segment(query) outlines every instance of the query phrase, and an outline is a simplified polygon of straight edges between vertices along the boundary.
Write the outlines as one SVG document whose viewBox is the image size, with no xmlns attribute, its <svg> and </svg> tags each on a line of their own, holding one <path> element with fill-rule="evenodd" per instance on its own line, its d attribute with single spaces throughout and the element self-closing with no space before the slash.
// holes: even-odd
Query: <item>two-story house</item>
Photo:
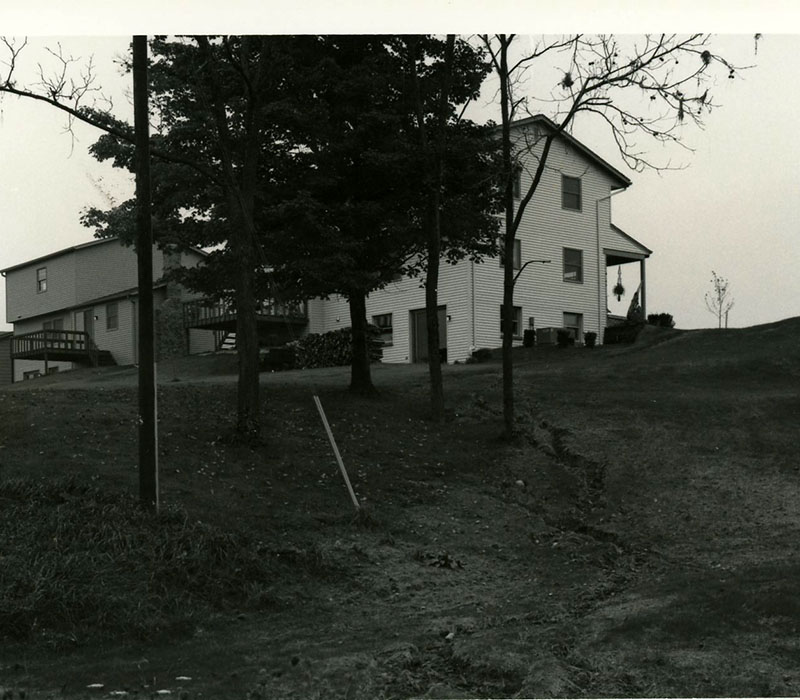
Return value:
<svg viewBox="0 0 800 700">
<path fill-rule="evenodd" d="M 70 247 L 2 270 L 6 285 L 6 319 L 13 327 L 13 335 L 5 340 L 9 345 L 13 381 L 84 365 L 113 364 L 136 364 L 138 357 L 138 279 L 136 254 L 133 248 L 124 246 L 115 238 L 108 238 Z M 170 255 L 153 248 L 154 304 L 159 322 L 157 328 L 163 350 L 169 335 L 178 336 L 177 344 L 190 353 L 215 349 L 214 331 L 184 327 L 180 319 L 182 301 L 191 297 L 179 286 L 164 279 L 165 269 L 172 265 L 194 266 L 202 262 L 205 254 L 200 250 Z M 166 313 L 170 306 L 178 308 L 174 313 Z"/>
<path fill-rule="evenodd" d="M 523 216 L 513 251 L 514 266 L 519 272 L 514 295 L 514 341 L 521 344 L 524 329 L 567 328 L 580 343 L 588 330 L 596 333 L 600 344 L 608 321 L 608 267 L 629 264 L 639 264 L 639 298 L 643 311 L 646 307 L 645 262 L 652 251 L 611 223 L 611 198 L 631 185 L 630 179 L 568 133 L 561 134 L 552 145 L 541 182 Z M 470 261 L 442 265 L 438 289 L 440 340 L 447 362 L 464 361 L 476 347 L 496 348 L 502 344 L 501 318 L 503 274 L 499 258 L 477 264 Z M 385 344 L 383 358 L 387 363 L 425 361 L 427 352 L 424 291 L 420 279 L 402 278 L 367 298 L 368 320 L 381 328 Z M 515 122 L 514 128 L 521 166 L 515 196 L 519 197 L 528 189 L 537 166 L 544 131 L 556 129 L 552 121 L 541 115 Z M 343 298 L 309 301 L 309 332 L 325 332 L 350 325 L 348 306 Z M 523 150 L 523 144 L 531 144 L 530 150 Z"/>
<path fill-rule="evenodd" d="M 646 310 L 645 263 L 652 251 L 611 223 L 611 198 L 631 186 L 630 179 L 566 132 L 553 143 L 540 184 L 523 217 L 512 254 L 518 274 L 514 298 L 514 339 L 521 344 L 524 330 L 568 329 L 579 343 L 587 332 L 596 332 L 600 343 L 609 320 L 607 267 L 629 264 L 639 264 L 639 304 Z M 111 238 L 75 246 L 0 271 L 6 279 L 7 321 L 14 326 L 13 336 L 1 341 L 10 345 L 14 380 L 84 364 L 134 364 L 137 360 L 137 268 L 135 252 Z M 470 261 L 441 265 L 439 288 L 440 346 L 448 362 L 464 361 L 474 349 L 500 347 L 503 272 L 499 258 L 478 263 Z M 170 345 L 170 354 L 187 354 L 217 350 L 235 329 L 236 315 L 230 305 L 204 301 L 162 278 L 166 266 L 203 264 L 204 252 L 196 250 L 167 259 L 162 251 L 153 249 L 158 345 Z M 384 362 L 418 362 L 427 359 L 424 289 L 419 278 L 403 277 L 367 298 L 367 319 L 382 330 Z M 304 305 L 261 304 L 258 316 L 259 337 L 263 346 L 274 346 L 308 333 L 319 333 L 350 326 L 348 303 L 340 297 L 310 300 Z M 542 133 L 556 126 L 544 116 L 534 116 L 513 125 L 518 144 L 534 144 L 530 150 L 520 149 L 521 170 L 514 194 L 521 197 L 530 183 L 538 162 Z"/>
</svg>

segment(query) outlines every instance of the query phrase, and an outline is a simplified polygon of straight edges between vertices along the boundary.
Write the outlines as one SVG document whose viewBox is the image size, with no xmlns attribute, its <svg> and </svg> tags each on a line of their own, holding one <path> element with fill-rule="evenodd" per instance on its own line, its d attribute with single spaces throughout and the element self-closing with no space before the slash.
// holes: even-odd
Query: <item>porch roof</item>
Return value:
<svg viewBox="0 0 800 700">
<path fill-rule="evenodd" d="M 606 266 L 612 266 L 645 259 L 651 255 L 653 251 L 648 248 L 618 227 L 612 223 L 611 228 L 612 232 L 621 238 L 620 242 L 624 244 L 626 249 L 617 248 L 610 246 L 605 246 L 604 250 L 606 257 Z"/>
</svg>

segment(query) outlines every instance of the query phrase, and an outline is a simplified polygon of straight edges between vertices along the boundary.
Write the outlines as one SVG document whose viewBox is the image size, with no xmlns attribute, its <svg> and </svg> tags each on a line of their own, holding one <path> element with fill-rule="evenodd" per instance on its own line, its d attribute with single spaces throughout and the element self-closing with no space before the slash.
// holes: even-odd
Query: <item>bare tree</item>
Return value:
<svg viewBox="0 0 800 700">
<path fill-rule="evenodd" d="M 649 157 L 647 148 L 639 144 L 640 137 L 651 143 L 676 144 L 683 147 L 681 126 L 686 122 L 702 128 L 703 116 L 714 107 L 709 89 L 720 72 L 732 80 L 740 69 L 711 50 L 711 36 L 701 34 L 628 37 L 577 35 L 539 41 L 527 49 L 522 49 L 515 35 L 498 34 L 480 36 L 489 54 L 499 86 L 501 144 L 505 178 L 503 250 L 511 251 L 523 216 L 545 173 L 550 152 L 555 141 L 570 131 L 579 114 L 594 115 L 606 124 L 626 165 L 637 171 L 648 169 L 665 170 L 674 167 L 669 163 L 658 163 Z M 514 282 L 513 255 L 505 255 L 503 295 L 503 408 L 505 435 L 510 438 L 514 433 L 512 343 Z M 514 121 L 533 114 L 534 95 L 526 93 L 526 79 L 534 68 L 557 65 L 550 93 L 539 100 L 549 108 L 550 119 L 542 121 L 539 129 L 522 134 L 514 130 Z M 515 204 L 514 181 L 519 169 L 528 167 L 529 184 Z"/>
<path fill-rule="evenodd" d="M 728 317 L 729 311 L 733 308 L 735 301 L 730 295 L 729 282 L 726 278 L 719 276 L 713 269 L 711 281 L 712 287 L 712 291 L 705 294 L 705 303 L 708 310 L 717 317 L 718 323 L 718 328 L 722 328 L 723 316 L 726 329 L 728 326 Z"/>
</svg>

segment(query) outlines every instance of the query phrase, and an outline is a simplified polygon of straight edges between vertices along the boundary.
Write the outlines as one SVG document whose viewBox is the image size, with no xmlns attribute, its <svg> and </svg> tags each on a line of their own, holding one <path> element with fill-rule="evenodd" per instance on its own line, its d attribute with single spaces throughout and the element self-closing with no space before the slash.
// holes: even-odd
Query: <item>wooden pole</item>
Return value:
<svg viewBox="0 0 800 700">
<path fill-rule="evenodd" d="M 359 512 L 360 506 L 350 481 L 344 464 L 322 406 L 319 397 L 314 394 L 313 399 L 320 415 L 334 453 L 336 459 L 339 466 L 352 501 L 355 508 Z"/>
<path fill-rule="evenodd" d="M 147 53 L 147 37 L 138 35 L 133 37 L 133 86 L 136 169 L 137 248 L 139 306 L 139 487 L 141 504 L 150 511 L 157 512 L 159 505 L 158 478 L 157 421 L 154 333 L 152 252 L 153 248 L 149 145 L 149 127 Z"/>
</svg>

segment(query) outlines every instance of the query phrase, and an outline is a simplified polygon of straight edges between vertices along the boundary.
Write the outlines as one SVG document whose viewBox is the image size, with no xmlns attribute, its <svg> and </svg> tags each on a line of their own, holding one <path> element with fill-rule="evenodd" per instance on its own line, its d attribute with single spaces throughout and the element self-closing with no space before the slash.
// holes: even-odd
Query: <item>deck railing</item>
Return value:
<svg viewBox="0 0 800 700">
<path fill-rule="evenodd" d="M 97 365 L 99 350 L 89 334 L 84 331 L 46 329 L 22 334 L 12 337 L 11 352 L 13 358 L 40 358 L 52 354 L 54 359 L 57 354 L 72 354 L 85 356 L 93 365 Z"/>
<path fill-rule="evenodd" d="M 236 309 L 233 303 L 225 301 L 216 302 L 203 299 L 185 302 L 183 306 L 184 327 L 194 327 L 207 323 L 236 318 Z M 268 300 L 259 304 L 256 309 L 256 313 L 261 316 L 265 316 L 303 319 L 307 318 L 307 306 L 306 302 L 298 303 L 279 303 L 272 300 Z"/>
</svg>

